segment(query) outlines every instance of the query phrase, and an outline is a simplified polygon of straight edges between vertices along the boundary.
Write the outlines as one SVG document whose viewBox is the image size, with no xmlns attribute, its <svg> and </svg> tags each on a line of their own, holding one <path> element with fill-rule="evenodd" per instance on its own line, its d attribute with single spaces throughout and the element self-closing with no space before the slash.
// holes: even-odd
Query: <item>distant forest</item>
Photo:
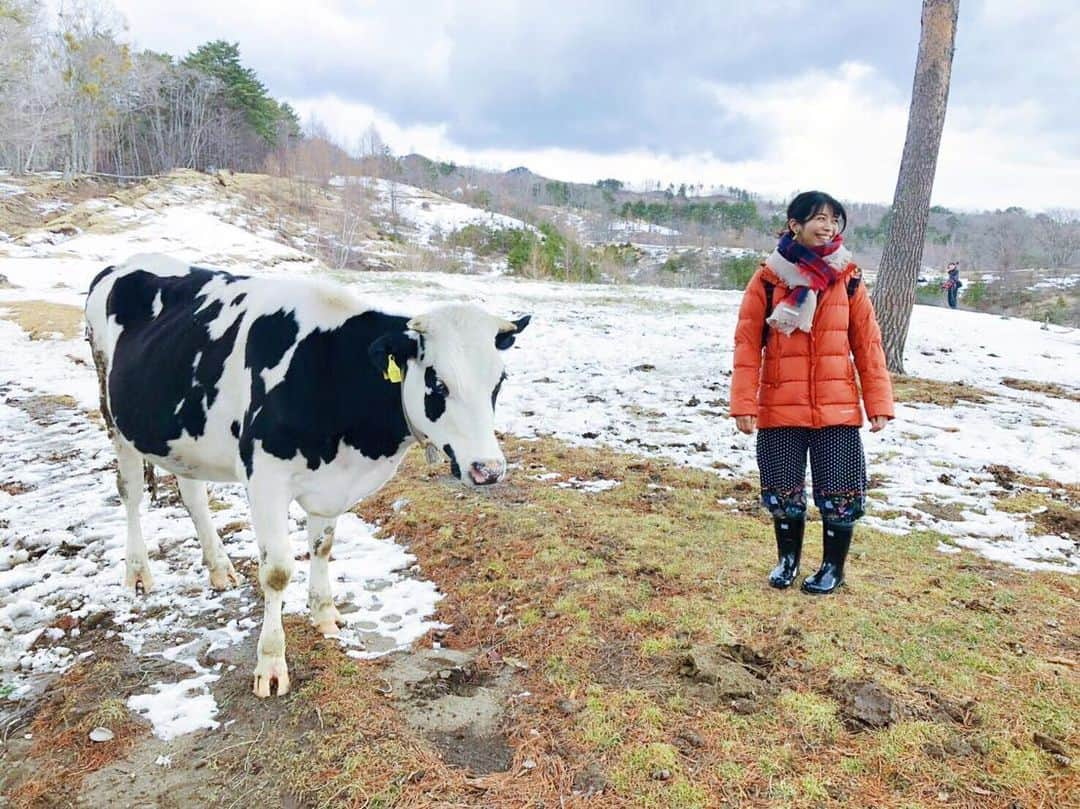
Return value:
<svg viewBox="0 0 1080 809">
<path fill-rule="evenodd" d="M 150 51 L 136 52 L 116 38 L 121 21 L 95 4 L 65 4 L 65 11 L 47 22 L 41 0 L 0 0 L 0 164 L 12 171 L 59 170 L 67 174 L 108 173 L 119 175 L 150 175 L 181 167 L 197 168 L 222 167 L 248 171 L 261 170 L 272 151 L 286 149 L 301 136 L 299 120 L 288 104 L 275 101 L 251 69 L 242 66 L 238 44 L 216 41 L 206 43 L 181 59 Z"/>
<path fill-rule="evenodd" d="M 94 2 L 65 4 L 63 13 L 48 18 L 42 0 L 0 0 L 0 168 L 10 172 L 61 171 L 67 176 L 99 173 L 127 177 L 158 174 L 177 168 L 222 169 L 277 174 L 322 183 L 335 174 L 364 173 L 418 185 L 480 207 L 507 213 L 571 239 L 569 221 L 587 221 L 595 241 L 616 243 L 624 220 L 658 226 L 645 240 L 698 247 L 703 253 L 719 245 L 768 250 L 783 219 L 782 203 L 736 187 L 708 194 L 701 183 L 633 190 L 617 179 L 607 178 L 588 184 L 549 179 L 520 168 L 504 172 L 464 167 L 416 155 L 394 156 L 372 125 L 347 149 L 333 142 L 316 120 L 302 125 L 288 103 L 275 100 L 253 70 L 242 64 L 239 43 L 209 41 L 181 58 L 149 51 L 136 52 L 119 38 L 123 20 Z M 1080 211 L 1057 210 L 1032 214 L 1018 207 L 975 213 L 955 212 L 939 206 L 932 209 L 923 262 L 934 269 L 956 259 L 966 273 L 992 273 L 1000 277 L 1031 267 L 1062 276 L 1080 265 Z M 850 202 L 847 239 L 865 266 L 875 267 L 891 223 L 888 207 Z"/>
</svg>

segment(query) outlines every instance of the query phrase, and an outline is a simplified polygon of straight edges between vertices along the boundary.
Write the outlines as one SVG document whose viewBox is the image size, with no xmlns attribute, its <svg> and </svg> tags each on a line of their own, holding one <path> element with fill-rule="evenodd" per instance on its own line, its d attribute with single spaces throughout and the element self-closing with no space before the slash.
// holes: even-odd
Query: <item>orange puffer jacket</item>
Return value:
<svg viewBox="0 0 1080 809">
<path fill-rule="evenodd" d="M 849 300 L 846 283 L 859 268 L 850 262 L 837 281 L 819 296 L 811 332 L 796 331 L 788 336 L 770 327 L 763 353 L 761 342 L 766 309 L 766 280 L 773 284 L 773 302 L 778 305 L 789 290 L 773 271 L 763 264 L 748 284 L 741 304 L 735 336 L 734 365 L 729 409 L 732 416 L 756 415 L 758 428 L 790 426 L 818 428 L 839 425 L 861 426 L 863 421 L 855 372 L 857 366 L 867 416 L 894 417 L 891 381 L 881 343 L 881 335 L 865 285 L 860 282 Z"/>
</svg>

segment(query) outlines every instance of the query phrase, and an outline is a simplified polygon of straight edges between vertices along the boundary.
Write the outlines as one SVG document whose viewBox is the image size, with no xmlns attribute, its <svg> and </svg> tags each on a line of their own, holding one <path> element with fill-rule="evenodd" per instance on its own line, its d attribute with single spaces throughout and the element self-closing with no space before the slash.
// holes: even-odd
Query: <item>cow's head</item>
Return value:
<svg viewBox="0 0 1080 809">
<path fill-rule="evenodd" d="M 414 432 L 428 439 L 448 456 L 454 476 L 471 486 L 495 483 L 505 475 L 506 461 L 494 434 L 494 407 L 505 375 L 501 352 L 512 345 L 516 336 L 529 324 L 529 315 L 512 322 L 495 317 L 472 305 L 447 305 L 408 321 L 407 332 L 385 335 L 372 344 L 369 353 L 376 367 L 396 381 L 396 368 L 401 370 L 402 400 L 406 415 Z"/>
</svg>

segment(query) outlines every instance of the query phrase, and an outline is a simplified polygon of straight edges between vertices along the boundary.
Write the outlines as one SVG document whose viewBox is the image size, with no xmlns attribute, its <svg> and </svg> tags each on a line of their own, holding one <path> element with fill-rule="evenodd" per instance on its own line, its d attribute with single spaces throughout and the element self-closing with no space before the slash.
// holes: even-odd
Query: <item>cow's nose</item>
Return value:
<svg viewBox="0 0 1080 809">
<path fill-rule="evenodd" d="M 504 464 L 497 461 L 479 461 L 471 464 L 470 471 L 470 476 L 473 482 L 477 485 L 488 485 L 497 482 L 502 476 L 504 469 Z"/>
</svg>

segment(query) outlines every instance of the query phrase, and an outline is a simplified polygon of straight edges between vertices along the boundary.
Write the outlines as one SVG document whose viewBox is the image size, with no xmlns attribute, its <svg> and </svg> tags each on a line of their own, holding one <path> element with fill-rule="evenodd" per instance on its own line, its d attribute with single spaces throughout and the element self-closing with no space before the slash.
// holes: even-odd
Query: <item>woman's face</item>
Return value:
<svg viewBox="0 0 1080 809">
<path fill-rule="evenodd" d="M 821 210 L 813 215 L 805 222 L 801 223 L 794 219 L 789 220 L 789 228 L 794 234 L 795 240 L 806 247 L 819 247 L 829 243 L 840 230 L 840 219 L 830 206 L 826 206 Z"/>
</svg>

